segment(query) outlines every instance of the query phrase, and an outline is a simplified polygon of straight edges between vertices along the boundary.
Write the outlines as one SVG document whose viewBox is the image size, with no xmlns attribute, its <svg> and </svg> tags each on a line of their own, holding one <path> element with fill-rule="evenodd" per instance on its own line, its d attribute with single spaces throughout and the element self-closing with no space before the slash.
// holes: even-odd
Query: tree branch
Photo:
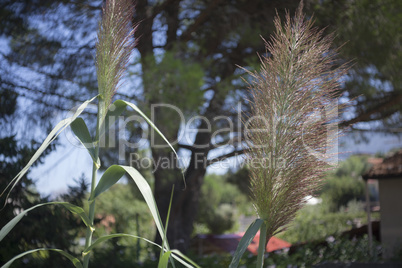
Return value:
<svg viewBox="0 0 402 268">
<path fill-rule="evenodd" d="M 191 145 L 182 144 L 178 144 L 178 147 L 181 148 L 186 149 L 192 151 L 196 150 L 195 149 L 195 147 Z"/>
<path fill-rule="evenodd" d="M 367 122 L 372 120 L 371 116 L 374 114 L 383 112 L 389 110 L 393 106 L 400 105 L 402 101 L 402 94 L 393 94 L 387 98 L 387 100 L 382 102 L 376 106 L 370 109 L 350 120 L 341 123 L 340 125 L 343 127 L 347 127 L 359 122 Z M 379 118 L 378 120 L 379 120 L 383 118 Z"/>
<path fill-rule="evenodd" d="M 229 158 L 232 157 L 244 154 L 245 150 L 243 149 L 239 150 L 234 150 L 233 152 L 223 155 L 220 156 L 212 159 L 207 160 L 207 164 L 205 165 L 209 166 L 217 162 L 219 162 Z"/>
<path fill-rule="evenodd" d="M 181 35 L 180 39 L 185 42 L 189 41 L 191 38 L 191 34 L 196 31 L 198 27 L 199 27 L 207 20 L 210 13 L 222 0 L 214 0 L 207 8 L 203 10 L 197 18 L 192 25 L 189 26 L 185 32 Z"/>
</svg>

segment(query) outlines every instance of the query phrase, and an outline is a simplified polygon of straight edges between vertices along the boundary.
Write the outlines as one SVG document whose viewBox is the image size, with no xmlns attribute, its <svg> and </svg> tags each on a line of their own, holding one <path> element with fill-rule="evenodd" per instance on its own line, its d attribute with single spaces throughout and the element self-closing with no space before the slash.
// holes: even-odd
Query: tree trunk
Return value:
<svg viewBox="0 0 402 268">
<path fill-rule="evenodd" d="M 193 224 L 197 215 L 202 185 L 206 171 L 207 163 L 206 159 L 210 148 L 206 146 L 210 143 L 211 133 L 199 132 L 196 137 L 195 144 L 200 145 L 204 148 L 198 148 L 194 145 L 189 165 L 185 173 L 185 182 L 183 182 L 183 177 L 180 170 L 176 169 L 156 169 L 154 174 L 155 178 L 155 197 L 161 216 L 163 222 L 165 223 L 168 209 L 171 191 L 166 190 L 172 187 L 172 181 L 175 185 L 174 194 L 173 198 L 169 223 L 167 233 L 168 240 L 171 247 L 179 250 L 185 252 L 189 249 L 191 236 L 193 231 Z M 157 159 L 161 159 L 161 154 L 154 150 L 152 155 L 158 164 Z M 158 233 L 155 240 L 158 244 L 162 241 Z M 202 121 L 200 128 L 203 128 L 206 123 Z"/>
</svg>

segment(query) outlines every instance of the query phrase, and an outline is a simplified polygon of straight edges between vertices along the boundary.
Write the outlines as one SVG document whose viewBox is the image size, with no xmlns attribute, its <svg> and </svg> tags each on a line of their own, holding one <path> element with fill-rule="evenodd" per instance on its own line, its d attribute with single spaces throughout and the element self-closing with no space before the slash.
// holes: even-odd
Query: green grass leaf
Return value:
<svg viewBox="0 0 402 268">
<path fill-rule="evenodd" d="M 168 267 L 168 263 L 170 256 L 171 256 L 182 264 L 186 267 L 193 268 L 193 267 L 200 268 L 196 263 L 186 256 L 179 251 L 179 250 L 174 249 L 172 250 L 166 251 L 160 259 L 159 261 L 158 268 L 166 268 Z"/>
<path fill-rule="evenodd" d="M 88 151 L 93 161 L 97 166 L 98 170 L 100 167 L 100 160 L 99 158 L 95 159 L 95 146 L 92 139 L 86 124 L 84 120 L 80 117 L 78 117 L 72 122 L 70 126 L 76 136 L 83 145 Z"/>
<path fill-rule="evenodd" d="M 180 159 L 179 158 L 176 151 L 167 139 L 156 126 L 138 107 L 134 104 L 126 101 L 121 100 L 117 100 L 114 102 L 115 106 L 117 102 L 118 105 L 122 105 L 118 103 L 121 102 L 123 102 L 124 103 L 142 116 L 153 129 L 159 134 L 172 150 L 175 154 L 178 159 Z"/>
<path fill-rule="evenodd" d="M 268 241 L 266 241 L 267 230 L 267 226 L 265 222 L 266 221 L 264 221 L 260 228 L 260 234 L 258 252 L 257 263 L 257 267 L 263 268 L 264 261 L 264 257 L 266 250 L 266 245 Z"/>
<path fill-rule="evenodd" d="M 264 221 L 261 219 L 256 219 L 249 227 L 240 241 L 233 257 L 231 262 L 229 266 L 229 268 L 234 268 L 238 267 L 240 260 L 242 256 L 260 228 Z"/>
<path fill-rule="evenodd" d="M 158 268 L 167 268 L 168 266 L 170 256 L 172 252 L 171 250 L 170 250 L 166 252 L 162 255 L 160 257 L 158 265 Z"/>
<path fill-rule="evenodd" d="M 110 126 L 113 126 L 116 121 L 116 118 L 122 114 L 125 110 L 127 106 L 124 102 L 120 101 L 116 101 L 111 105 L 110 105 L 109 109 L 105 117 L 105 120 L 102 121 L 100 128 L 100 132 L 99 137 L 101 138 L 108 130 Z"/>
<path fill-rule="evenodd" d="M 7 268 L 16 260 L 26 255 L 31 254 L 38 251 L 52 251 L 57 252 L 62 255 L 66 257 L 72 262 L 74 266 L 78 268 L 82 268 L 82 265 L 80 261 L 76 258 L 68 253 L 64 251 L 59 249 L 45 248 L 38 248 L 40 249 L 35 249 L 24 252 L 16 256 L 3 265 L 1 268 Z"/>
<path fill-rule="evenodd" d="M 6 191 L 10 188 L 10 189 L 5 199 L 7 200 L 11 192 L 15 186 L 21 179 L 26 173 L 33 164 L 40 156 L 45 150 L 57 137 L 62 131 L 66 128 L 82 113 L 89 103 L 93 101 L 96 97 L 88 100 L 81 104 L 72 116 L 65 119 L 59 122 L 50 133 L 46 138 L 42 144 L 35 153 L 28 163 L 13 179 L 7 186 L 0 195 L 0 197 L 4 195 Z M 6 204 L 6 200 L 5 202 L 4 207 Z"/>
<path fill-rule="evenodd" d="M 173 198 L 174 190 L 174 186 L 173 184 L 169 206 L 166 221 L 166 223 L 163 237 L 162 242 L 162 244 L 165 244 L 165 241 L 167 241 L 167 231 L 170 215 L 171 207 Z M 161 250 L 159 260 L 158 268 L 160 268 L 167 267 L 170 256 L 171 251 L 169 251 L 163 254 L 163 250 Z M 173 265 L 173 267 L 175 267 L 174 263 L 172 263 Z"/>
<path fill-rule="evenodd" d="M 116 234 L 107 235 L 100 237 L 87 248 L 82 253 L 84 256 L 88 254 L 93 248 L 110 239 L 115 238 L 128 237 L 132 238 L 141 239 L 151 244 L 160 248 L 162 247 L 154 242 L 142 237 L 129 234 L 122 233 L 118 233 Z"/>
<path fill-rule="evenodd" d="M 71 212 L 80 216 L 84 223 L 84 224 L 93 229 L 93 226 L 92 226 L 88 216 L 82 208 L 66 202 L 47 202 L 49 203 L 44 203 L 36 205 L 30 208 L 25 210 L 16 216 L 3 227 L 0 231 L 0 241 L 6 236 L 23 217 L 30 211 L 36 208 L 47 205 L 61 205 L 68 209 Z"/>
<path fill-rule="evenodd" d="M 163 238 L 164 234 L 164 228 L 160 216 L 156 202 L 154 198 L 152 190 L 149 185 L 147 181 L 145 179 L 137 170 L 132 167 L 126 166 L 120 166 L 125 169 L 127 173 L 128 173 L 135 183 L 143 196 L 148 206 L 153 217 L 159 233 L 162 238 Z M 164 249 L 165 247 L 168 251 L 169 250 L 169 246 L 167 241 L 164 241 Z"/>
<path fill-rule="evenodd" d="M 142 175 L 135 169 L 133 167 L 116 165 L 113 165 L 108 168 L 102 176 L 95 189 L 93 197 L 88 201 L 92 202 L 95 198 L 115 184 L 126 172 L 132 178 L 143 196 L 153 217 L 159 233 L 163 240 L 163 251 L 169 252 L 170 250 L 169 245 L 166 239 L 163 239 L 166 235 L 152 191 L 148 183 Z M 156 244 L 153 242 L 144 238 L 127 234 L 114 234 L 99 238 L 90 246 L 84 251 L 84 255 L 88 254 L 93 247 L 106 240 L 116 237 L 129 237 L 138 238 L 146 241 L 161 248 L 161 246 Z M 187 267 L 199 267 L 187 257 L 177 250 L 171 250 L 173 258 L 180 262 L 182 264 Z M 165 252 L 162 258 L 168 258 Z M 189 265 L 190 262 L 193 265 Z"/>
<path fill-rule="evenodd" d="M 93 248 L 110 239 L 117 238 L 128 237 L 133 238 L 140 239 L 159 248 L 163 249 L 162 248 L 161 246 L 148 239 L 139 236 L 123 233 L 120 233 L 116 234 L 107 235 L 100 237 L 95 241 L 87 248 L 82 253 L 84 256 L 88 254 Z M 169 250 L 165 252 L 166 258 L 168 259 L 170 255 L 185 266 L 185 267 L 194 268 L 192 267 L 200 268 L 200 266 L 199 266 L 186 256 L 179 251 L 174 249 L 175 250 Z"/>
<path fill-rule="evenodd" d="M 176 151 L 169 141 L 167 139 L 151 120 L 134 104 L 123 100 L 116 100 L 113 104 L 114 110 L 108 112 L 108 115 L 106 120 L 110 120 L 109 123 L 105 123 L 106 127 L 106 128 L 111 125 L 111 122 L 114 122 L 116 116 L 120 115 L 125 109 L 128 106 L 141 115 L 152 128 L 158 133 L 171 149 L 174 153 L 178 160 L 180 161 L 180 159 Z M 183 179 L 185 186 L 186 184 L 184 178 L 184 171 L 182 171 Z M 105 132 L 104 127 L 102 129 L 102 134 Z"/>
<path fill-rule="evenodd" d="M 116 183 L 117 183 L 122 176 L 126 173 L 125 169 L 118 165 L 112 165 L 104 172 L 101 178 L 95 188 L 93 192 L 93 195 L 90 197 L 89 202 L 91 202 L 98 196 L 102 193 L 107 190 Z"/>
<path fill-rule="evenodd" d="M 173 258 L 174 258 L 185 266 L 190 268 L 192 267 L 201 268 L 196 263 L 179 251 L 179 250 L 174 249 L 172 250 L 171 250 Z M 183 261 L 184 260 L 186 261 Z"/>
<path fill-rule="evenodd" d="M 148 183 L 138 171 L 132 167 L 116 165 L 111 165 L 105 172 L 102 176 L 94 190 L 93 195 L 89 200 L 89 202 L 93 202 L 95 198 L 115 184 L 126 172 L 128 173 L 135 183 L 143 196 L 153 217 L 159 233 L 163 239 L 164 233 L 164 229 L 152 190 Z M 165 242 L 165 249 L 169 250 L 168 242 Z"/>
</svg>

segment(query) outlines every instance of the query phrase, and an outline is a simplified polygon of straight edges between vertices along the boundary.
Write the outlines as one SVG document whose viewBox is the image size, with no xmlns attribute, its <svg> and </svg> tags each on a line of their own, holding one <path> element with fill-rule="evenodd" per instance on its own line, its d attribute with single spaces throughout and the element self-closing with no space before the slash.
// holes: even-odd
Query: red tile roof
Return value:
<svg viewBox="0 0 402 268">
<path fill-rule="evenodd" d="M 402 150 L 399 150 L 391 156 L 386 158 L 380 163 L 374 165 L 363 177 L 365 179 L 371 179 L 394 178 L 402 178 Z"/>
<path fill-rule="evenodd" d="M 274 236 L 269 241 L 266 247 L 266 252 L 271 252 L 286 248 L 290 248 L 291 244 Z M 252 242 L 250 244 L 247 249 L 249 251 L 254 255 L 258 255 L 258 247 L 260 236 L 260 232 L 258 231 Z M 243 233 L 238 233 L 241 237 L 245 234 Z"/>
<path fill-rule="evenodd" d="M 238 244 L 245 232 L 240 232 L 242 233 L 219 235 L 197 235 L 193 244 L 193 245 L 199 249 L 196 251 L 203 251 L 199 253 L 205 254 L 220 253 L 226 252 L 231 253 L 235 252 Z M 287 242 L 276 237 L 272 237 L 269 242 L 265 251 L 270 252 L 282 249 L 289 248 L 291 244 Z M 247 249 L 251 254 L 257 255 L 258 250 L 259 238 L 259 233 L 258 231 L 253 240 L 250 244 Z"/>
</svg>

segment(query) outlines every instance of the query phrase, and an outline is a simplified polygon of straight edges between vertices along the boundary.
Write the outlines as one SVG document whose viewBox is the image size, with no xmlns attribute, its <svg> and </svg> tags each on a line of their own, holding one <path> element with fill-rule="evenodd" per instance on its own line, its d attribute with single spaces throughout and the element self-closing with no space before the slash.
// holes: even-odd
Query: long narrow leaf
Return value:
<svg viewBox="0 0 402 268">
<path fill-rule="evenodd" d="M 62 255 L 66 257 L 72 262 L 74 266 L 78 268 L 82 268 L 82 265 L 80 261 L 76 258 L 68 253 L 64 251 L 59 249 L 45 248 L 38 248 L 40 249 L 35 249 L 27 251 L 16 256 L 2 266 L 1 268 L 7 268 L 16 260 L 26 255 L 31 254 L 38 251 L 52 251 L 57 252 Z"/>
<path fill-rule="evenodd" d="M 56 139 L 58 135 L 76 119 L 83 111 L 87 107 L 89 103 L 93 101 L 97 96 L 86 101 L 78 107 L 78 108 L 72 116 L 65 119 L 58 123 L 46 138 L 42 144 L 35 153 L 28 163 L 13 179 L 7 186 L 0 195 L 0 198 L 6 192 L 9 187 L 10 189 L 5 199 L 6 200 L 8 199 L 10 193 L 19 181 L 33 164 L 40 156 L 50 144 L 52 142 Z M 5 202 L 4 207 L 6 203 Z"/>
<path fill-rule="evenodd" d="M 143 196 L 148 206 L 153 217 L 158 230 L 161 237 L 163 238 L 164 234 L 164 230 L 161 218 L 154 197 L 152 190 L 149 185 L 147 181 L 145 179 L 137 170 L 132 167 L 128 166 L 120 166 L 125 169 L 127 173 L 128 173 L 135 183 Z M 170 249 L 167 241 L 164 241 L 164 247 L 168 250 Z"/>
<path fill-rule="evenodd" d="M 162 247 L 152 241 L 142 237 L 129 234 L 121 233 L 117 233 L 119 234 L 113 234 L 100 237 L 87 248 L 82 253 L 84 256 L 88 254 L 93 248 L 110 239 L 116 238 L 127 237 L 139 239 L 146 241 L 146 242 L 158 247 L 162 249 Z M 171 254 L 175 259 L 181 263 L 186 267 L 190 268 L 197 267 L 195 268 L 200 268 L 200 266 L 199 266 L 179 251 L 174 249 L 175 250 L 170 250 L 165 252 L 170 256 Z"/>
<path fill-rule="evenodd" d="M 126 105 L 130 107 L 142 116 L 155 131 L 160 135 L 173 151 L 177 157 L 178 158 L 177 152 L 176 151 L 167 139 L 156 126 L 138 107 L 134 104 L 126 101 L 121 100 L 117 100 L 114 102 L 115 106 L 117 102 L 118 105 L 122 105 L 118 103 L 121 102 L 126 104 Z"/>
<path fill-rule="evenodd" d="M 201 268 L 196 263 L 186 256 L 179 251 L 175 249 L 171 250 L 169 250 L 164 253 L 162 257 L 159 261 L 158 268 L 163 267 L 163 268 L 167 267 L 169 259 L 171 256 L 176 260 L 186 267 L 191 268 L 195 267 L 197 268 Z"/>
<path fill-rule="evenodd" d="M 171 207 L 173 199 L 174 189 L 174 185 L 173 185 L 170 199 L 168 211 L 167 215 L 165 228 L 163 237 L 162 242 L 162 244 L 165 244 L 165 241 L 167 241 L 167 231 L 170 215 Z M 162 250 L 161 249 L 159 261 L 158 268 L 162 268 L 166 267 L 167 268 L 170 255 L 171 251 L 169 251 L 164 254 L 163 255 L 164 251 Z M 173 267 L 175 267 L 174 263 L 173 262 Z"/>
<path fill-rule="evenodd" d="M 70 126 L 76 136 L 83 145 L 88 151 L 94 163 L 97 165 L 98 169 L 100 168 L 100 162 L 99 158 L 95 159 L 95 147 L 92 139 L 87 126 L 84 120 L 80 117 L 78 117 L 72 122 Z"/>
<path fill-rule="evenodd" d="M 127 172 L 134 181 L 144 198 L 153 217 L 158 230 L 161 237 L 163 238 L 164 234 L 164 230 L 163 226 L 155 200 L 151 189 L 148 183 L 138 171 L 132 167 L 127 166 L 115 165 L 111 165 L 105 172 L 102 176 L 94 190 L 93 195 L 89 200 L 91 203 L 95 198 L 115 184 L 123 175 Z M 168 242 L 167 244 L 166 240 L 164 244 L 167 250 L 169 250 Z"/>
<path fill-rule="evenodd" d="M 113 103 L 116 105 L 116 104 L 120 106 L 123 104 L 121 103 L 123 103 L 130 107 L 141 115 L 155 131 L 159 134 L 172 150 L 180 163 L 180 159 L 176 151 L 169 141 L 167 139 L 162 133 L 150 119 L 134 104 L 126 101 L 121 100 L 117 100 Z M 184 183 L 184 187 L 186 187 L 186 183 L 184 175 L 184 171 L 182 170 L 183 181 Z"/>
<path fill-rule="evenodd" d="M 256 219 L 249 227 L 242 238 L 241 239 L 236 250 L 231 262 L 229 266 L 229 268 L 237 268 L 239 264 L 241 258 L 247 248 L 252 241 L 256 234 L 260 228 L 264 221 L 261 219 Z"/>
<path fill-rule="evenodd" d="M 199 266 L 193 261 L 178 250 L 174 249 L 172 250 L 171 250 L 173 258 L 175 259 L 187 267 L 191 267 L 202 268 Z M 182 261 L 185 260 L 186 262 Z"/>
<path fill-rule="evenodd" d="M 176 151 L 169 141 L 167 139 L 151 120 L 134 104 L 123 100 L 116 100 L 113 104 L 114 110 L 108 112 L 108 116 L 107 120 L 111 120 L 112 123 L 114 119 L 115 121 L 115 117 L 121 114 L 127 106 L 131 107 L 131 108 L 142 116 L 146 121 L 162 138 L 172 150 L 179 161 L 179 159 L 180 159 Z M 111 123 L 109 122 L 106 126 L 106 129 Z M 184 172 L 182 172 L 183 174 L 183 181 L 184 179 Z M 106 130 L 101 130 L 104 131 Z"/>
<path fill-rule="evenodd" d="M 25 210 L 16 216 L 3 227 L 0 231 L 0 241 L 6 236 L 23 217 L 30 211 L 36 208 L 47 205 L 62 205 L 74 214 L 75 214 L 79 215 L 85 224 L 91 228 L 93 228 L 88 217 L 85 212 L 82 208 L 66 202 L 47 202 L 49 203 L 44 203 L 36 205 L 30 208 Z"/>
<path fill-rule="evenodd" d="M 148 183 L 138 171 L 132 167 L 115 165 L 111 165 L 105 172 L 102 176 L 97 185 L 94 191 L 94 195 L 90 198 L 90 202 L 92 201 L 103 192 L 110 188 L 112 186 L 127 172 L 134 181 L 144 198 L 148 206 L 153 217 L 159 233 L 163 239 L 165 234 L 164 230 L 157 206 L 151 189 Z M 161 246 L 154 243 L 144 238 L 139 237 L 127 234 L 114 234 L 112 235 L 104 236 L 95 241 L 91 246 L 86 249 L 83 254 L 87 254 L 93 247 L 106 240 L 111 238 L 124 236 L 138 238 L 142 239 L 148 242 L 161 248 Z M 177 250 L 172 250 L 172 255 L 174 259 L 175 259 L 187 267 L 199 267 L 187 257 Z M 162 244 L 164 244 L 164 251 L 170 251 L 170 249 L 167 240 Z M 190 265 L 181 259 L 183 259 L 187 261 L 193 265 Z"/>
<path fill-rule="evenodd" d="M 121 233 L 116 233 L 118 234 L 113 234 L 100 237 L 87 248 L 82 253 L 84 256 L 88 254 L 93 248 L 110 239 L 115 238 L 127 237 L 141 239 L 151 244 L 160 248 L 162 247 L 154 242 L 142 237 L 129 234 Z"/>
<path fill-rule="evenodd" d="M 118 165 L 112 165 L 105 171 L 95 188 L 93 192 L 93 196 L 90 197 L 89 201 L 91 202 L 98 196 L 102 193 L 107 190 L 112 186 L 126 173 L 125 169 Z"/>
<path fill-rule="evenodd" d="M 112 105 L 110 105 L 109 109 L 106 115 L 105 120 L 103 120 L 100 128 L 100 132 L 99 137 L 102 137 L 108 130 L 110 126 L 114 125 L 115 121 L 116 121 L 116 117 L 120 116 L 125 110 L 127 106 L 124 102 L 119 101 L 115 101 Z"/>
<path fill-rule="evenodd" d="M 264 261 L 264 257 L 266 250 L 266 245 L 268 241 L 266 241 L 267 231 L 267 226 L 265 222 L 264 221 L 260 228 L 259 246 L 258 249 L 257 266 L 255 267 L 263 268 Z"/>
<path fill-rule="evenodd" d="M 168 251 L 164 253 L 164 254 L 160 256 L 158 266 L 158 268 L 167 268 L 168 266 L 170 256 L 172 252 L 171 250 Z M 162 250 L 161 252 L 163 252 Z"/>
</svg>

